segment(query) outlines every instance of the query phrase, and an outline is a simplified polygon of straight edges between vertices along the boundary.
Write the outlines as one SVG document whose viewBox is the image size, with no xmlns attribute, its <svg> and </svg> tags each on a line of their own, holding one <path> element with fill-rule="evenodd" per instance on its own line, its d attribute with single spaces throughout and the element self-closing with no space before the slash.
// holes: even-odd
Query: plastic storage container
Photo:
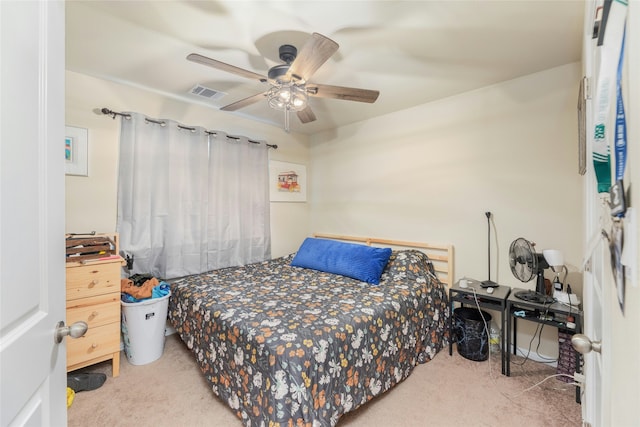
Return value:
<svg viewBox="0 0 640 427">
<path fill-rule="evenodd" d="M 121 300 L 122 312 L 122 328 L 125 354 L 129 362 L 134 365 L 142 365 L 150 363 L 160 358 L 164 350 L 165 336 L 165 329 L 170 293 L 162 297 L 149 299 L 133 303 L 126 303 Z"/>
<path fill-rule="evenodd" d="M 501 354 L 501 332 L 499 327 L 494 323 L 496 322 L 491 322 L 490 337 L 490 342 L 489 340 L 490 348 L 490 353 Z"/>
<path fill-rule="evenodd" d="M 454 310 L 454 339 L 457 345 L 457 349 L 460 355 L 470 360 L 477 361 L 483 361 L 488 358 L 489 348 L 489 335 L 485 324 L 490 325 L 492 317 L 489 313 L 482 311 L 482 316 L 478 308 L 463 307 L 459 307 Z M 484 322 L 482 317 L 484 315 Z"/>
</svg>

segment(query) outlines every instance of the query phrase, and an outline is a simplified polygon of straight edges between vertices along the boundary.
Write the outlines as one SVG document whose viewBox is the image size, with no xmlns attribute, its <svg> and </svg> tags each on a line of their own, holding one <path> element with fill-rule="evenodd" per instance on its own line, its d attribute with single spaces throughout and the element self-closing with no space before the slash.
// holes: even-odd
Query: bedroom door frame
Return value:
<svg viewBox="0 0 640 427">
<path fill-rule="evenodd" d="M 583 80 L 580 84 L 584 85 L 586 147 L 588 165 L 584 177 L 584 233 L 583 246 L 585 251 L 583 255 L 584 271 L 583 290 L 584 334 L 592 340 L 601 342 L 608 347 L 610 343 L 608 330 L 609 326 L 608 306 L 605 302 L 607 288 L 609 284 L 606 275 L 605 256 L 608 251 L 601 236 L 601 219 L 606 213 L 603 207 L 603 197 L 598 192 L 591 154 L 592 147 L 590 133 L 594 123 L 593 111 L 594 87 L 597 80 L 597 67 L 595 42 L 592 37 L 596 7 L 596 0 L 586 0 L 583 36 Z M 609 411 L 605 406 L 606 399 L 602 398 L 603 394 L 608 395 L 610 384 L 603 381 L 611 377 L 607 358 L 598 353 L 592 351 L 584 355 L 584 373 L 585 377 L 581 410 L 584 425 L 601 426 L 606 418 L 605 413 Z"/>
</svg>

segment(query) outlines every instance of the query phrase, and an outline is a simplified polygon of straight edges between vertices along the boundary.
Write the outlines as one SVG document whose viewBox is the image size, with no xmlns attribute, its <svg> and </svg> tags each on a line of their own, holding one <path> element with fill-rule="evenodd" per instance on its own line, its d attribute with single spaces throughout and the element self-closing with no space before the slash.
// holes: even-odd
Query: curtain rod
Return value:
<svg viewBox="0 0 640 427">
<path fill-rule="evenodd" d="M 110 115 L 114 120 L 117 116 L 121 116 L 128 120 L 132 117 L 129 113 L 125 113 L 117 112 L 107 108 L 102 108 L 100 111 L 105 115 Z M 165 122 L 160 120 L 156 120 L 144 118 L 149 122 L 165 126 Z M 182 125 L 178 124 L 177 126 L 181 129 L 188 130 L 195 132 L 196 128 Z M 269 148 L 277 149 L 279 147 L 275 144 L 264 143 Z M 227 139 L 239 140 L 240 137 L 229 135 L 226 136 Z M 214 131 L 205 130 L 205 133 L 212 135 L 216 135 L 218 134 Z M 248 142 L 255 144 L 261 144 L 261 142 L 249 139 L 248 138 Z"/>
</svg>

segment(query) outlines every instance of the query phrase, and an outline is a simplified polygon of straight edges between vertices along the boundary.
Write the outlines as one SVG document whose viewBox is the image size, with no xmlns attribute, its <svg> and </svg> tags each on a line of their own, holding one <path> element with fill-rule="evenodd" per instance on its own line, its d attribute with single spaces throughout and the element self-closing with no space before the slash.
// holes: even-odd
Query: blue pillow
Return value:
<svg viewBox="0 0 640 427">
<path fill-rule="evenodd" d="M 389 259 L 392 252 L 390 248 L 377 248 L 363 245 L 323 239 L 306 238 L 291 263 L 292 266 L 303 267 L 350 277 L 372 284 L 379 284 L 380 277 Z"/>
</svg>

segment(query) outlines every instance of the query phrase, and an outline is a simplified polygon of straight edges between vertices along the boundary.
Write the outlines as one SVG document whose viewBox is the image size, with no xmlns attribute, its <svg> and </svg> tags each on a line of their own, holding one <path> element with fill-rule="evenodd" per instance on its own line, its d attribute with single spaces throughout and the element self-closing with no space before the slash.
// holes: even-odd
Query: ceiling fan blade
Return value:
<svg viewBox="0 0 640 427">
<path fill-rule="evenodd" d="M 308 105 L 305 109 L 297 112 L 297 115 L 302 124 L 307 123 L 308 123 L 316 120 L 316 116 L 312 110 Z"/>
<path fill-rule="evenodd" d="M 306 42 L 298 53 L 296 59 L 292 62 L 287 74 L 291 78 L 308 81 L 318 68 L 328 60 L 338 49 L 339 45 L 334 41 L 318 33 L 313 33 L 310 39 Z"/>
<path fill-rule="evenodd" d="M 316 97 L 337 99 L 361 102 L 372 103 L 376 101 L 379 95 L 379 91 L 355 88 L 316 84 L 308 84 L 306 88 L 308 95 Z"/>
<path fill-rule="evenodd" d="M 195 53 L 191 53 L 185 59 L 204 65 L 244 77 L 246 78 L 253 79 L 263 82 L 267 81 L 266 77 L 262 75 L 216 60 Z"/>
<path fill-rule="evenodd" d="M 228 105 L 224 106 L 219 110 L 226 111 L 235 111 L 239 109 L 263 100 L 266 96 L 268 92 L 264 92 L 240 100 Z"/>
</svg>

